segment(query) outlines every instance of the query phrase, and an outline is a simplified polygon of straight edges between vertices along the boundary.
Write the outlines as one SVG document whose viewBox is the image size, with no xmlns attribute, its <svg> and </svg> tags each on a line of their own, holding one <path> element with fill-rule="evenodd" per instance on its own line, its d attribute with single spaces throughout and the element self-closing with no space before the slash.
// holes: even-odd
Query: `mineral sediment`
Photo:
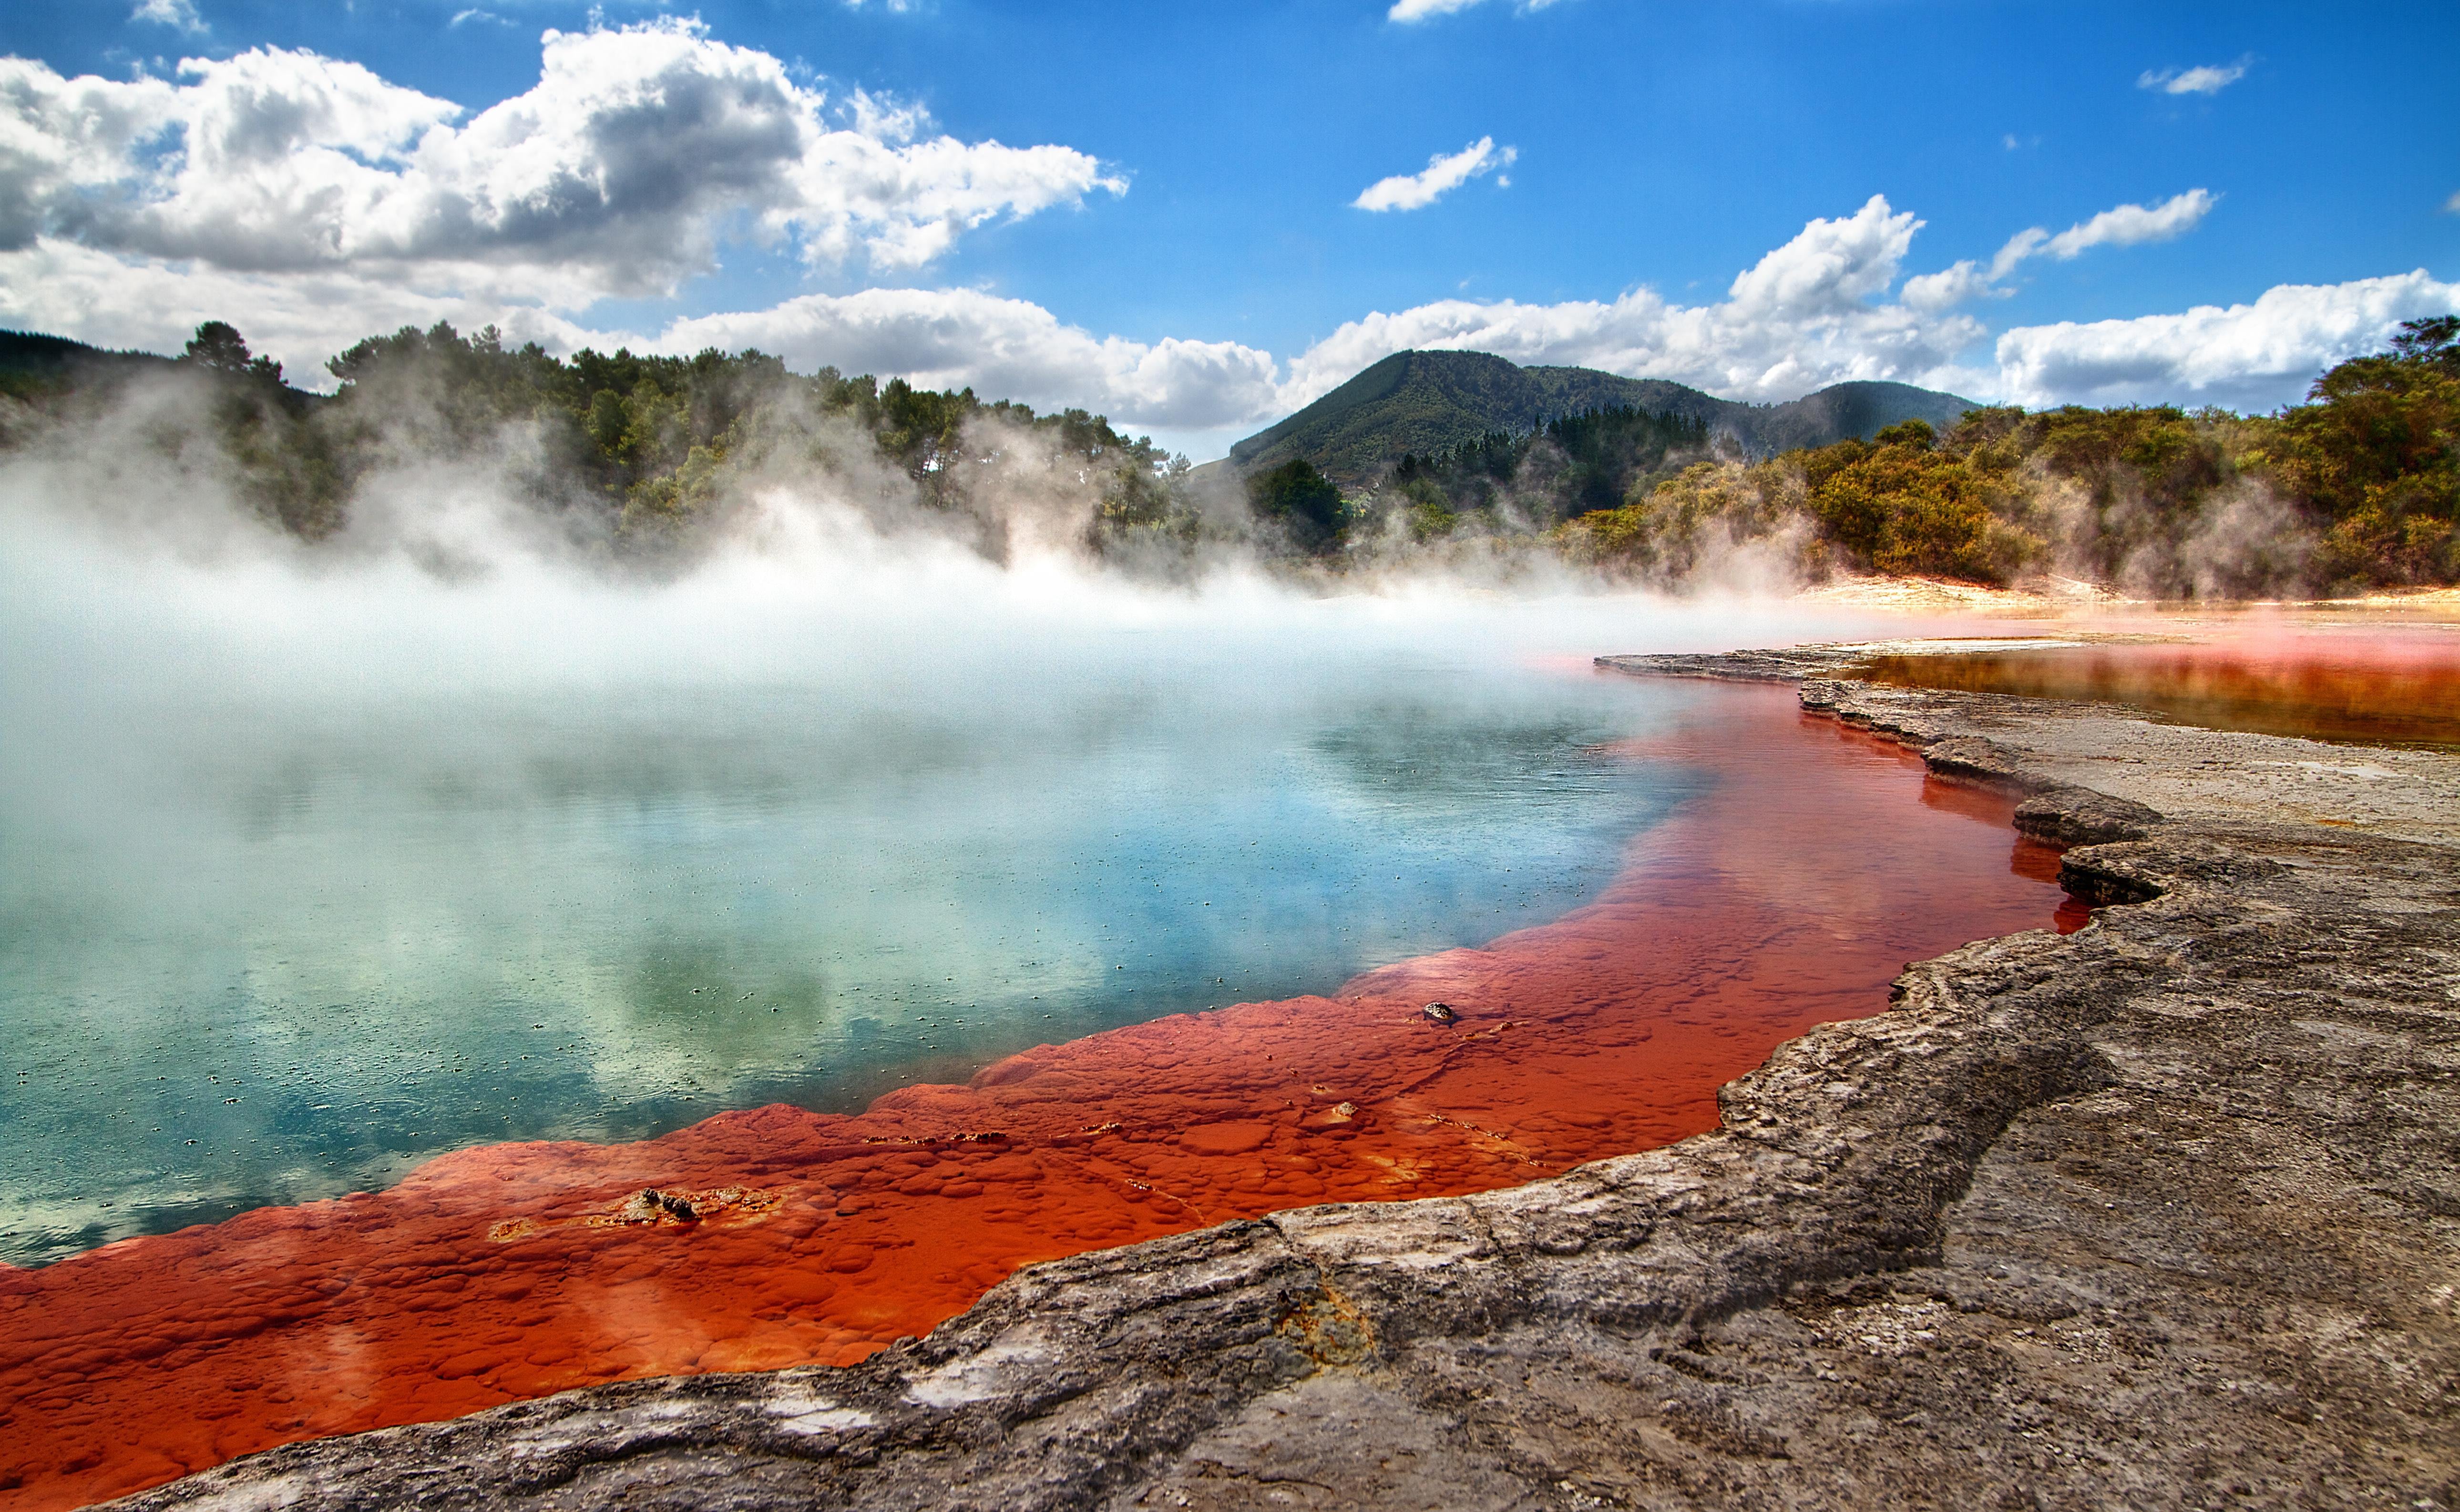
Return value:
<svg viewBox="0 0 2460 1512">
<path fill-rule="evenodd" d="M 127 1506 L 485 1507 L 1558 1507 L 2460 1506 L 2460 766 L 2451 758 L 2163 726 L 2113 708 L 1870 687 L 1837 679 L 1839 656 L 1762 653 L 1735 659 L 1608 659 L 1618 670 L 1802 681 L 1805 705 L 1905 742 L 1940 771 L 2025 792 L 2019 823 L 2068 843 L 2062 880 L 2098 909 L 2090 928 L 1985 939 L 1905 970 L 1891 1012 L 1810 1032 L 1721 1093 L 1722 1127 L 1669 1147 L 1472 1197 L 1304 1208 L 1032 1268 L 1001 1285 L 968 1312 L 859 1366 L 618 1383 L 439 1423 L 285 1447 L 129 1499 Z"/>
</svg>

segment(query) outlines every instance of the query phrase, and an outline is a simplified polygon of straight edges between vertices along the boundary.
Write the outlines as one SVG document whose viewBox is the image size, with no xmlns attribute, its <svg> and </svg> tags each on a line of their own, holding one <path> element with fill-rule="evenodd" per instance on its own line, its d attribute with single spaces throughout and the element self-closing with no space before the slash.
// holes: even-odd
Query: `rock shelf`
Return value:
<svg viewBox="0 0 2460 1512">
<path fill-rule="evenodd" d="M 625 1382 L 423 1426 L 283 1447 L 130 1499 L 129 1507 L 1643 1507 L 2460 1506 L 2460 765 L 2451 759 L 2161 726 L 2110 708 L 1869 687 L 1836 680 L 1837 656 L 1608 659 L 1617 671 L 1801 682 L 1804 705 L 1919 748 L 1937 769 L 2008 789 L 2028 830 L 2071 840 L 2062 880 L 2098 908 L 2089 928 L 1987 938 L 1906 969 L 1888 1013 L 1811 1030 L 1720 1093 L 1721 1126 L 1667 1147 L 1474 1196 L 1303 1208 L 1029 1268 L 941 1328 L 855 1366 Z"/>
</svg>

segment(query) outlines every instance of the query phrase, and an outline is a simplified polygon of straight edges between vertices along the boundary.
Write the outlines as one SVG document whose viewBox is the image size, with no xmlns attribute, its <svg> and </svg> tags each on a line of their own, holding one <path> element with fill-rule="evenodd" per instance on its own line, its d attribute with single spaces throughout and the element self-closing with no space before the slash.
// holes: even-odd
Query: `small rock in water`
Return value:
<svg viewBox="0 0 2460 1512">
<path fill-rule="evenodd" d="M 690 1201 L 680 1194 L 647 1187 L 632 1198 L 619 1215 L 624 1221 L 656 1223 L 662 1214 L 685 1224 L 696 1222 L 700 1216 Z"/>
<path fill-rule="evenodd" d="M 1454 1009 L 1446 1003 L 1438 1001 L 1426 1004 L 1421 1011 L 1423 1016 L 1429 1019 L 1440 1023 L 1450 1023 L 1455 1021 L 1458 1016 Z"/>
</svg>

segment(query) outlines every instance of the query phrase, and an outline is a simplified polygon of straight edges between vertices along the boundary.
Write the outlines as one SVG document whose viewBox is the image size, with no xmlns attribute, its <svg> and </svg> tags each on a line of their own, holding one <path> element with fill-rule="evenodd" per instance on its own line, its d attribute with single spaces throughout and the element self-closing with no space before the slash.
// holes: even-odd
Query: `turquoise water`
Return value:
<svg viewBox="0 0 2460 1512">
<path fill-rule="evenodd" d="M 0 1259 L 35 1264 L 117 1237 L 385 1184 L 426 1157 L 483 1141 L 635 1138 L 771 1100 L 844 1111 L 915 1080 L 960 1080 L 1009 1051 L 1188 1008 L 1331 988 L 1359 969 L 1550 918 L 1598 891 L 1628 840 L 1693 790 L 1693 774 L 1597 748 L 1681 718 L 1696 692 L 1519 666 L 1508 657 L 1387 643 L 1348 657 L 1110 639 L 1094 659 L 977 643 L 973 662 L 841 657 L 864 675 L 779 675 L 792 654 L 716 677 L 353 678 L 351 650 L 266 665 L 263 646 L 106 634 L 103 616 L 52 616 L 18 649 L 0 695 Z"/>
</svg>

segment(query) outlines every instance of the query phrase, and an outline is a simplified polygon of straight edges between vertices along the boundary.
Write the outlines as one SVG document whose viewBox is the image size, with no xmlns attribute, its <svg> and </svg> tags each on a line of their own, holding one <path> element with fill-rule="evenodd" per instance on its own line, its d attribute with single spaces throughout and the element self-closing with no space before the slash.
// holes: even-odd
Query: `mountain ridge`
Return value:
<svg viewBox="0 0 2460 1512">
<path fill-rule="evenodd" d="M 1231 471 L 1254 472 L 1303 457 L 1345 488 L 1373 484 L 1406 453 L 1425 454 L 1494 431 L 1525 431 L 1551 418 L 1617 406 L 1696 420 L 1755 457 L 1870 434 L 1905 419 L 1921 418 L 1942 431 L 1977 403 L 1960 396 L 1891 382 L 1856 381 L 1834 385 L 1789 402 L 1765 406 L 1722 399 L 1670 380 L 1628 378 L 1580 367 L 1521 366 L 1484 352 L 1410 350 L 1385 358 L 1295 413 L 1232 446 L 1225 462 Z"/>
</svg>

